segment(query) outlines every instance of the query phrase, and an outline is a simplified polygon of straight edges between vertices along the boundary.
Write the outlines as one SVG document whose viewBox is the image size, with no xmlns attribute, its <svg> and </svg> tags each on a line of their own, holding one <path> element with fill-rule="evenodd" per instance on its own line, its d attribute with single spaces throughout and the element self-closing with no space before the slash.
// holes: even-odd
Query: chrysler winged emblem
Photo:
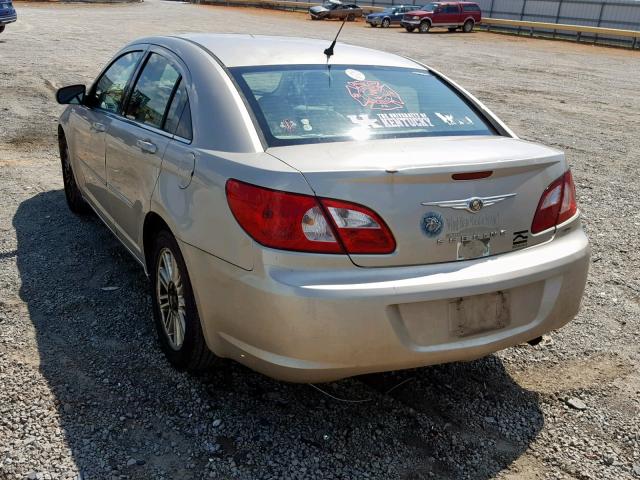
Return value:
<svg viewBox="0 0 640 480">
<path fill-rule="evenodd" d="M 515 197 L 516 193 L 485 197 L 473 197 L 465 199 L 444 201 L 428 202 L 421 202 L 421 205 L 426 206 L 435 206 L 445 208 L 451 208 L 461 210 L 466 210 L 472 213 L 476 213 L 480 211 L 484 208 L 500 202 L 508 198 Z"/>
</svg>

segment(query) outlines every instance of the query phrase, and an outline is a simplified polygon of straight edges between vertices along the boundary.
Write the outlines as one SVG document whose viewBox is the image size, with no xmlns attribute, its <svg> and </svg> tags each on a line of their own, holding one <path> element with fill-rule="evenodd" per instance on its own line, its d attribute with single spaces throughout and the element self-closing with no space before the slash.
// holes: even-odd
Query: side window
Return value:
<svg viewBox="0 0 640 480">
<path fill-rule="evenodd" d="M 126 117 L 157 128 L 161 128 L 163 123 L 172 92 L 180 76 L 179 72 L 161 55 L 151 53 L 137 81 L 126 110 Z"/>
<path fill-rule="evenodd" d="M 94 95 L 97 107 L 101 109 L 116 113 L 120 113 L 122 107 L 122 103 L 126 87 L 142 55 L 142 51 L 134 51 L 126 54 L 117 59 L 100 78 L 96 85 Z"/>
<path fill-rule="evenodd" d="M 188 99 L 184 108 L 178 127 L 175 133 L 176 136 L 189 140 L 192 140 L 192 121 L 189 102 Z"/>
<path fill-rule="evenodd" d="M 179 85 L 175 92 L 174 96 L 168 111 L 164 127 L 164 130 L 185 139 L 192 140 L 191 116 L 189 103 L 185 83 L 181 80 Z"/>
<path fill-rule="evenodd" d="M 449 5 L 445 7 L 444 13 L 458 13 L 459 11 L 457 6 L 455 5 Z"/>
<path fill-rule="evenodd" d="M 464 5 L 463 7 L 463 11 L 468 12 L 479 12 L 480 10 L 480 8 L 476 5 Z"/>
</svg>

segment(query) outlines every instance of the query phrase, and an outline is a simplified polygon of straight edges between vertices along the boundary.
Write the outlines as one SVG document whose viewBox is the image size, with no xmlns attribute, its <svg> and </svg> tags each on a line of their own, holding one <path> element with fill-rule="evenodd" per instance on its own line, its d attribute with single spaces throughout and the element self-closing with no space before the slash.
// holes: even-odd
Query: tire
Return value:
<svg viewBox="0 0 640 480">
<path fill-rule="evenodd" d="M 205 341 L 187 269 L 178 245 L 172 234 L 165 230 L 160 230 L 155 239 L 152 252 L 151 279 L 154 320 L 162 350 L 171 364 L 179 370 L 194 372 L 210 368 L 218 358 L 208 348 Z M 166 297 L 161 304 L 160 297 Z"/>
<path fill-rule="evenodd" d="M 61 135 L 59 138 L 59 146 L 62 172 L 65 197 L 69 210 L 75 214 L 82 215 L 91 213 L 91 209 L 84 199 L 78 187 L 70 160 L 68 145 L 65 136 Z"/>
<path fill-rule="evenodd" d="M 370 27 L 374 28 L 378 25 L 372 23 L 370 23 Z"/>
<path fill-rule="evenodd" d="M 347 17 L 347 21 L 351 22 L 355 21 L 355 14 L 349 14 Z"/>
<path fill-rule="evenodd" d="M 464 25 L 463 26 L 463 32 L 465 33 L 469 33 L 473 30 L 474 26 L 474 21 L 469 19 L 470 20 L 465 21 Z"/>
<path fill-rule="evenodd" d="M 391 19 L 386 18 L 384 19 L 383 20 L 381 26 L 384 28 L 389 28 L 391 23 L 390 20 Z"/>
<path fill-rule="evenodd" d="M 0 28 L 0 33 L 2 33 L 5 29 L 5 25 L 1 25 Z"/>
<path fill-rule="evenodd" d="M 405 27 L 405 29 L 408 33 L 412 33 L 415 29 L 415 27 Z"/>
<path fill-rule="evenodd" d="M 457 30 L 457 27 L 448 27 L 448 31 L 451 32 L 453 32 Z"/>
<path fill-rule="evenodd" d="M 430 29 L 431 25 L 429 21 L 423 21 L 419 26 L 419 32 L 422 33 L 428 33 Z"/>
</svg>

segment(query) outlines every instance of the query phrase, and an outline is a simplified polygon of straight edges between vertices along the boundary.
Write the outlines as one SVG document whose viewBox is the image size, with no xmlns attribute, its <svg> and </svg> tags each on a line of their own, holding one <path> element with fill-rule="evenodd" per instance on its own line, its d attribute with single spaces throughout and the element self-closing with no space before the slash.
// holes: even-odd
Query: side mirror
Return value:
<svg viewBox="0 0 640 480">
<path fill-rule="evenodd" d="M 81 104 L 84 99 L 86 93 L 86 89 L 85 85 L 71 85 L 59 89 L 56 93 L 56 99 L 58 103 L 63 104 Z"/>
</svg>

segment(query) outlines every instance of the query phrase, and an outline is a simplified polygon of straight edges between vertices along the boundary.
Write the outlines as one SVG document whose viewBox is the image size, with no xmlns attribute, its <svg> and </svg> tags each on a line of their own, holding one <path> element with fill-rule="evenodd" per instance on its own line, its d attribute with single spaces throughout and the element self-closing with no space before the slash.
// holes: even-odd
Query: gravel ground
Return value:
<svg viewBox="0 0 640 480">
<path fill-rule="evenodd" d="M 198 377 L 177 373 L 168 366 L 154 340 L 147 283 L 140 268 L 97 220 L 73 217 L 65 206 L 55 140 L 56 121 L 61 109 L 52 99 L 55 86 L 90 81 L 121 44 L 141 35 L 185 31 L 244 31 L 332 38 L 338 26 L 335 22 L 310 22 L 301 14 L 209 7 L 151 0 L 139 5 L 17 5 L 20 18 L 0 38 L 0 479 L 295 478 L 363 479 L 484 478 L 526 479 L 543 478 L 610 479 L 640 478 L 640 324 L 639 237 L 640 56 L 637 52 L 483 33 L 410 35 L 398 29 L 370 29 L 361 22 L 346 25 L 342 40 L 410 55 L 446 72 L 481 98 L 523 137 L 564 149 L 573 168 L 585 224 L 593 243 L 592 267 L 582 311 L 576 320 L 537 346 L 519 346 L 481 360 L 357 378 L 322 386 L 329 394 L 352 402 L 337 401 L 309 386 L 278 383 L 230 362 L 217 370 Z"/>
</svg>

